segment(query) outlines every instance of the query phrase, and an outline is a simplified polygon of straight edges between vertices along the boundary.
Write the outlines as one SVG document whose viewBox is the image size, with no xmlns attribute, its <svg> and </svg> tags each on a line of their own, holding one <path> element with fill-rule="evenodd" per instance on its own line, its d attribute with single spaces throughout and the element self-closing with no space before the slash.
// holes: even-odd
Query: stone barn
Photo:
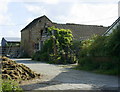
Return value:
<svg viewBox="0 0 120 92">
<path fill-rule="evenodd" d="M 88 25 L 74 24 L 72 23 L 60 24 L 53 22 L 48 18 L 44 15 L 45 16 L 42 16 L 38 18 L 35 19 L 24 28 L 21 31 L 21 45 L 22 51 L 30 56 L 35 52 L 41 49 L 42 46 L 44 42 L 44 40 L 48 38 L 47 32 L 47 28 L 53 26 L 57 27 L 55 28 L 70 29 L 72 32 L 73 36 L 73 40 L 80 40 L 78 41 L 88 39 L 90 37 L 94 34 L 101 35 L 105 33 L 108 28 L 108 27 L 99 26 L 95 25 Z"/>
<path fill-rule="evenodd" d="M 1 43 L 1 50 L 2 54 L 1 52 L 2 56 L 14 57 L 18 57 L 20 54 L 20 40 L 22 39 L 15 37 L 3 37 Z"/>
</svg>

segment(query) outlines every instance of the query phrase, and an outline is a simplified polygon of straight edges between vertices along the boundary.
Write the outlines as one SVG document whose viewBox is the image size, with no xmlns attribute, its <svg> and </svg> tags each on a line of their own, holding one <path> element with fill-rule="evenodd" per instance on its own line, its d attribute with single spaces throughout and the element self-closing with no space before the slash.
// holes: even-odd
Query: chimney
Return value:
<svg viewBox="0 0 120 92">
<path fill-rule="evenodd" d="M 120 17 L 120 0 L 118 3 L 118 17 Z"/>
</svg>

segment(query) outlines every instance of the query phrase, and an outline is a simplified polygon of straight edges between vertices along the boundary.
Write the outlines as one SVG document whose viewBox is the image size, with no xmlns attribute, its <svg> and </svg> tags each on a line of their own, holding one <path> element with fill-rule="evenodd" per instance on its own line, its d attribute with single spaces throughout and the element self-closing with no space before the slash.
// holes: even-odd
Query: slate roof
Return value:
<svg viewBox="0 0 120 92">
<path fill-rule="evenodd" d="M 102 35 L 107 31 L 108 27 L 99 26 L 95 25 L 90 25 L 76 24 L 67 23 L 65 24 L 58 24 L 51 21 L 51 20 L 44 15 L 45 16 L 42 16 L 38 18 L 35 19 L 24 28 L 21 30 L 21 32 L 25 29 L 32 27 L 32 25 L 36 24 L 37 22 L 38 21 L 42 19 L 44 17 L 48 19 L 48 20 L 52 22 L 50 23 L 53 23 L 53 27 L 54 26 L 57 28 L 70 29 L 71 30 L 73 34 L 74 40 L 83 40 L 88 38 L 92 36 L 93 34 Z"/>
<path fill-rule="evenodd" d="M 105 33 L 108 28 L 108 27 L 99 26 L 95 25 L 89 25 L 75 24 L 68 24 L 70 23 L 64 24 L 60 24 L 54 23 L 54 26 L 57 28 L 70 29 L 72 32 L 74 39 L 75 40 L 82 40 L 86 39 L 90 37 L 94 34 L 101 35 Z"/>
<path fill-rule="evenodd" d="M 8 42 L 20 42 L 21 40 L 21 38 L 15 37 L 4 37 L 4 39 Z"/>
</svg>

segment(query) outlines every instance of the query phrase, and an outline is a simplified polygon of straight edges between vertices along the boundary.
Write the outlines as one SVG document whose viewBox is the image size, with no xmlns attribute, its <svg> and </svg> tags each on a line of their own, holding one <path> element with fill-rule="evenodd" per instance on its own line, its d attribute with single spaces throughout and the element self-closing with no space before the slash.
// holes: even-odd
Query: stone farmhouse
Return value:
<svg viewBox="0 0 120 92">
<path fill-rule="evenodd" d="M 88 25 L 74 24 L 72 23 L 60 24 L 52 22 L 51 20 L 44 15 L 40 17 L 35 19 L 24 28 L 21 31 L 21 45 L 22 51 L 30 56 L 35 52 L 41 49 L 42 46 L 44 42 L 44 40 L 49 38 L 49 36 L 47 34 L 47 28 L 53 26 L 57 28 L 64 29 L 70 29 L 72 32 L 73 36 L 73 40 L 77 40 L 79 41 L 84 40 L 90 38 L 93 34 L 102 35 L 105 33 L 108 28 L 108 27 L 99 26 L 95 25 Z"/>
</svg>

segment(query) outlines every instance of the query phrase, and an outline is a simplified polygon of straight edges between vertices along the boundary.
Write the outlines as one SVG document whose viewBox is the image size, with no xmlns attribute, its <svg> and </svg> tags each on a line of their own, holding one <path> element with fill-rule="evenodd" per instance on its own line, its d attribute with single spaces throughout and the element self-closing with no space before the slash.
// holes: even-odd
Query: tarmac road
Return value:
<svg viewBox="0 0 120 92">
<path fill-rule="evenodd" d="M 113 76 L 97 74 L 89 72 L 78 70 L 71 69 L 71 65 L 56 65 L 50 64 L 39 62 L 33 61 L 30 59 L 12 59 L 19 63 L 23 63 L 24 64 L 30 68 L 34 71 L 43 75 L 41 78 L 42 79 L 34 80 L 38 82 L 36 83 L 31 83 L 25 84 L 21 86 L 24 90 L 118 90 L 118 84 L 118 80 L 119 80 L 117 76 Z"/>
</svg>

